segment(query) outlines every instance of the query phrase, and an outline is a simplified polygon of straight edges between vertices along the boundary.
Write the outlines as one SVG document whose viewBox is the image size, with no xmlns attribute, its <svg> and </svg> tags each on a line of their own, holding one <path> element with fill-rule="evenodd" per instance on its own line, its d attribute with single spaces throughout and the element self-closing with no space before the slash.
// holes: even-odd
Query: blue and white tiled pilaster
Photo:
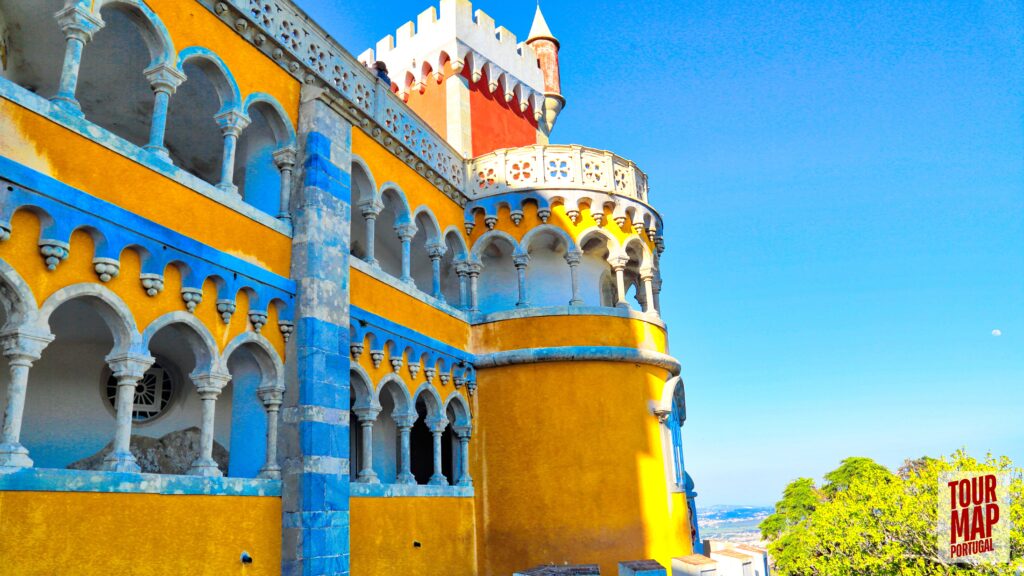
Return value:
<svg viewBox="0 0 1024 576">
<path fill-rule="evenodd" d="M 292 275 L 297 285 L 297 304 L 291 377 L 295 379 L 285 403 L 282 441 L 285 454 L 283 477 L 283 575 L 288 576 L 349 575 L 349 353 L 349 254 L 351 125 L 314 97 L 305 100 L 300 109 L 302 153 L 302 183 L 292 203 L 294 229 Z"/>
</svg>

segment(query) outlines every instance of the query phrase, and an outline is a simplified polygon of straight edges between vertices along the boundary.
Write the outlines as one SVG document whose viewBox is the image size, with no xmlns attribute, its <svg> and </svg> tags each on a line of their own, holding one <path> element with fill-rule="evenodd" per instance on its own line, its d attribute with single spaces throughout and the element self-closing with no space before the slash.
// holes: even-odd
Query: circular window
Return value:
<svg viewBox="0 0 1024 576">
<path fill-rule="evenodd" d="M 152 420 L 164 413 L 169 405 L 175 390 L 175 382 L 170 372 L 166 370 L 158 363 L 154 363 L 135 387 L 132 417 L 135 422 L 140 423 Z M 106 394 L 110 407 L 116 410 L 117 381 L 112 373 L 108 378 L 106 384 Z"/>
</svg>

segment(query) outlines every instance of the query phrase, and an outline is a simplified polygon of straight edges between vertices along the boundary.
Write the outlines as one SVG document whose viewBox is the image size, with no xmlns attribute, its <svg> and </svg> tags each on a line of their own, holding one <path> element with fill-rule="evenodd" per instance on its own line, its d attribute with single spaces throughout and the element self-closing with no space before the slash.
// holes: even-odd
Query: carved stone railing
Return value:
<svg viewBox="0 0 1024 576">
<path fill-rule="evenodd" d="M 624 196 L 646 203 L 648 194 L 647 177 L 633 162 L 606 151 L 574 145 L 538 145 L 511 149 L 501 149 L 469 161 L 469 177 L 465 193 L 471 200 L 513 191 L 555 189 L 591 190 Z"/>
<path fill-rule="evenodd" d="M 196 0 L 215 13 L 251 43 L 267 54 L 302 82 L 332 89 L 340 94 L 348 104 L 347 110 L 359 125 L 454 199 L 464 202 L 465 170 L 464 160 L 445 140 L 432 130 L 407 107 L 395 93 L 324 31 L 290 0 Z"/>
</svg>

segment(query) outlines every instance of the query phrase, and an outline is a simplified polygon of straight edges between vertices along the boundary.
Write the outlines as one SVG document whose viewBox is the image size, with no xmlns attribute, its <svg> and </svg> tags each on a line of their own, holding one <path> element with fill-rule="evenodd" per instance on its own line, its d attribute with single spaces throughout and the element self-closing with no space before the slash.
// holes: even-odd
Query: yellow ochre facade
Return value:
<svg viewBox="0 0 1024 576">
<path fill-rule="evenodd" d="M 699 551 L 693 486 L 683 462 L 684 389 L 660 314 L 662 219 L 649 202 L 646 175 L 628 159 L 584 146 L 550 144 L 552 129 L 567 101 L 560 90 L 557 41 L 538 9 L 530 35 L 522 43 L 465 0 L 445 0 L 356 58 L 288 0 L 0 0 L 0 406 L 0 573 L 15 575 L 471 575 L 552 574 L 577 564 L 578 574 L 668 574 L 674 559 Z"/>
</svg>

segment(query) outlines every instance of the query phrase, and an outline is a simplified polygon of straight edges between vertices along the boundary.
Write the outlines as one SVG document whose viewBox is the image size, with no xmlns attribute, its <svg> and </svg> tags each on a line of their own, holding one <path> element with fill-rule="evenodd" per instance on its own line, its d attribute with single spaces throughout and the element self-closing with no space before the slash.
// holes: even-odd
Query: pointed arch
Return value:
<svg viewBox="0 0 1024 576">
<path fill-rule="evenodd" d="M 423 382 L 416 390 L 413 396 L 414 404 L 418 403 L 421 398 L 423 399 L 427 409 L 429 418 L 436 418 L 440 419 L 444 417 L 444 412 L 443 410 L 444 404 L 435 386 L 427 382 Z"/>
<path fill-rule="evenodd" d="M 206 326 L 192 314 L 182 311 L 175 311 L 163 315 L 151 322 L 142 333 L 141 342 L 144 350 L 149 350 L 154 336 L 165 328 L 175 329 L 187 343 L 194 356 L 196 365 L 195 369 L 197 373 L 204 373 L 222 369 L 226 369 L 226 358 L 222 361 L 216 341 Z"/>
<path fill-rule="evenodd" d="M 380 409 L 380 405 L 375 395 L 371 378 L 364 368 L 353 362 L 350 366 L 350 385 L 352 392 L 352 403 L 354 408 L 373 408 Z"/>
<path fill-rule="evenodd" d="M 0 325 L 0 332 L 31 322 L 34 318 L 38 310 L 35 298 L 29 285 L 14 268 L 0 258 L 0 303 L 6 316 L 6 321 L 4 325 Z"/>
<path fill-rule="evenodd" d="M 121 10 L 138 28 L 150 52 L 151 60 L 151 66 L 162 64 L 173 65 L 176 52 L 173 41 L 167 29 L 158 15 L 154 12 L 143 2 L 139 0 L 102 0 L 93 9 L 97 14 L 109 8 Z"/>
<path fill-rule="evenodd" d="M 197 46 L 192 46 L 180 51 L 176 67 L 184 75 L 184 67 L 188 64 L 194 64 L 205 73 L 213 84 L 220 99 L 221 105 L 221 112 L 232 110 L 242 113 L 242 99 L 238 85 L 233 75 L 228 67 L 218 55 L 205 47 Z"/>
<path fill-rule="evenodd" d="M 490 230 L 478 238 L 473 244 L 470 254 L 470 259 L 475 262 L 480 263 L 482 252 L 494 242 L 500 239 L 508 242 L 516 254 L 522 253 L 520 244 L 516 239 L 506 232 L 499 230 Z"/>
<path fill-rule="evenodd" d="M 459 391 L 453 391 L 446 400 L 444 406 L 443 413 L 447 415 L 450 409 L 455 414 L 456 418 L 450 423 L 456 427 L 466 427 L 471 426 L 471 412 L 468 403 Z"/>
<path fill-rule="evenodd" d="M 541 224 L 531 229 L 524 235 L 520 241 L 520 247 L 521 253 L 529 253 L 530 246 L 537 238 L 546 234 L 555 236 L 565 242 L 567 251 L 577 250 L 576 243 L 568 233 L 563 229 L 557 226 L 550 224 Z"/>
<path fill-rule="evenodd" d="M 406 385 L 400 376 L 390 372 L 381 379 L 375 391 L 374 400 L 375 405 L 381 405 L 380 401 L 383 394 L 387 393 L 393 402 L 395 415 L 402 415 L 415 414 L 413 402 Z"/>
<path fill-rule="evenodd" d="M 265 93 L 259 92 L 248 95 L 242 107 L 242 111 L 247 117 L 253 118 L 252 112 L 256 107 L 263 110 L 279 147 L 292 146 L 296 145 L 296 133 L 288 114 L 280 103 L 272 96 Z"/>
<path fill-rule="evenodd" d="M 243 348 L 248 348 L 252 353 L 264 376 L 264 385 L 284 387 L 284 369 L 283 364 L 275 349 L 263 335 L 253 332 L 247 331 L 235 337 L 225 348 L 221 355 L 223 366 L 226 370 L 234 353 Z"/>
<path fill-rule="evenodd" d="M 110 331 L 113 337 L 115 352 L 140 352 L 145 349 L 141 346 L 141 338 L 131 311 L 123 300 L 114 292 L 102 285 L 93 283 L 80 283 L 63 288 L 50 295 L 40 308 L 36 322 L 39 328 L 49 330 L 51 316 L 61 305 L 70 301 L 82 299 L 98 303 L 95 309 Z"/>
</svg>

